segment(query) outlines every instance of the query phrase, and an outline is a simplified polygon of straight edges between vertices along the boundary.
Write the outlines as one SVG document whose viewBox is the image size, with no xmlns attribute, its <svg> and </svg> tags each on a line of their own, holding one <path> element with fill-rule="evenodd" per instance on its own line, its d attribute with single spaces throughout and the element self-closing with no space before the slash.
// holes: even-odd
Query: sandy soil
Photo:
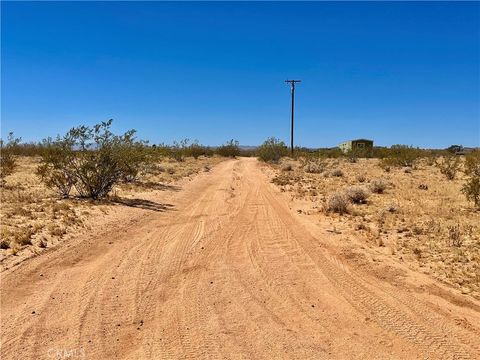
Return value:
<svg viewBox="0 0 480 360">
<path fill-rule="evenodd" d="M 307 173 L 299 161 L 284 158 L 282 164 L 264 166 L 263 169 L 281 192 L 285 193 L 291 207 L 296 211 L 312 218 L 308 220 L 330 225 L 332 232 L 342 232 L 337 242 L 344 243 L 346 251 L 353 251 L 360 247 L 368 247 L 372 256 L 389 256 L 397 261 L 407 264 L 413 270 L 427 274 L 457 289 L 457 294 L 466 294 L 480 300 L 480 211 L 475 211 L 473 204 L 467 201 L 461 190 L 466 178 L 462 171 L 458 171 L 454 180 L 448 180 L 439 170 L 437 166 L 428 163 L 427 158 L 417 161 L 414 168 L 393 168 L 387 173 L 379 165 L 378 159 L 358 159 L 354 164 L 344 159 L 328 159 L 321 161 L 322 173 Z M 348 202 L 347 213 L 341 215 L 326 211 L 328 197 L 335 193 L 347 193 L 352 189 L 360 189 L 367 195 L 366 202 L 358 203 Z M 382 193 L 372 192 L 372 182 L 380 181 L 386 185 Z M 343 176 L 331 176 L 334 170 L 341 170 Z M 286 171 L 282 170 L 286 164 L 292 165 L 292 170 Z"/>
<path fill-rule="evenodd" d="M 273 186 L 255 159 L 239 159 L 222 162 L 209 172 L 200 175 L 176 192 L 160 192 L 154 201 L 170 205 L 163 211 L 119 208 L 118 222 L 101 227 L 95 232 L 67 240 L 37 256 L 4 271 L 1 280 L 1 359 L 41 359 L 64 358 L 106 359 L 254 359 L 362 358 L 375 359 L 457 359 L 480 358 L 480 301 L 459 296 L 439 282 L 402 266 L 387 257 L 379 262 L 360 261 L 364 250 L 351 241 L 352 252 L 338 246 L 338 234 L 290 209 L 287 197 Z"/>
</svg>

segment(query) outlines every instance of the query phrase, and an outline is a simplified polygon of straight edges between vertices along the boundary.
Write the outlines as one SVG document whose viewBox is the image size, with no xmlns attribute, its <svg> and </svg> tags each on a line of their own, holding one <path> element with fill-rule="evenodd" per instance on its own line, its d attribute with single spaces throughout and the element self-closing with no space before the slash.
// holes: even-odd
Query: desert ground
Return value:
<svg viewBox="0 0 480 360">
<path fill-rule="evenodd" d="M 89 231 L 93 231 L 109 223 L 118 221 L 120 216 L 125 213 L 127 217 L 134 213 L 134 209 L 147 209 L 159 212 L 168 209 L 168 204 L 159 204 L 153 201 L 158 194 L 167 191 L 177 191 L 183 183 L 190 181 L 196 174 L 206 172 L 223 159 L 219 157 L 202 157 L 198 159 L 188 158 L 181 162 L 165 157 L 149 166 L 148 171 L 144 171 L 136 182 L 123 183 L 114 187 L 113 193 L 108 200 L 91 200 L 75 198 L 61 199 L 55 192 L 44 185 L 36 174 L 36 169 L 40 162 L 40 157 L 25 157 L 17 157 L 18 167 L 13 175 L 9 176 L 7 184 L 1 188 L 2 205 L 0 211 L 1 232 L 0 261 L 0 269 L 8 268 L 38 254 L 62 241 Z"/>
<path fill-rule="evenodd" d="M 480 301 L 478 297 L 478 213 L 467 211 L 468 204 L 454 190 L 460 180 L 449 183 L 425 174 L 432 169 L 396 170 L 386 173 L 372 163 L 330 163 L 328 174 L 305 174 L 294 161 L 289 172 L 249 157 L 221 161 L 205 160 L 190 165 L 191 173 L 174 178 L 155 178 L 144 181 L 144 191 L 137 184 L 118 189 L 117 203 L 93 204 L 71 200 L 55 202 L 63 208 L 67 203 L 70 210 L 52 210 L 53 205 L 40 210 L 43 189 L 32 187 L 31 199 L 23 199 L 21 190 L 2 204 L 2 223 L 7 223 L 9 242 L 18 243 L 2 250 L 1 297 L 1 359 L 48 359 L 57 358 L 118 359 L 480 359 Z M 364 184 L 381 177 L 387 184 L 384 194 L 371 194 L 365 204 L 350 205 L 347 215 L 328 214 L 321 207 L 330 191 L 360 182 L 354 169 L 362 170 Z M 15 234 L 24 225 L 36 233 L 30 245 Z M 461 239 L 450 235 L 454 226 L 460 227 Z M 330 176 L 337 167 L 342 167 L 343 176 Z M 63 231 L 50 231 L 50 227 L 60 225 Z M 35 219 L 45 225 L 35 229 Z M 171 176 L 167 171 L 155 176 Z M 439 231 L 431 236 L 431 226 Z M 429 190 L 417 188 L 424 183 Z"/>
</svg>

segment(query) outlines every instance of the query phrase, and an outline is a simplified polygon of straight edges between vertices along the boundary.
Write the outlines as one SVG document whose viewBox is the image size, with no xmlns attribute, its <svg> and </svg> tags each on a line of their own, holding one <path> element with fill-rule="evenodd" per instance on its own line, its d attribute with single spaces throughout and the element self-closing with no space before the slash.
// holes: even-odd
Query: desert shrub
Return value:
<svg viewBox="0 0 480 360">
<path fill-rule="evenodd" d="M 15 242 L 22 246 L 31 245 L 32 245 L 32 239 L 33 233 L 32 229 L 28 228 L 21 228 L 15 235 Z"/>
<path fill-rule="evenodd" d="M 43 182 L 49 187 L 55 190 L 63 197 L 68 196 L 73 186 L 81 197 L 87 197 L 95 199 L 104 197 L 109 194 L 115 184 L 125 180 L 130 181 L 135 178 L 148 158 L 144 148 L 145 142 L 135 140 L 135 130 L 130 130 L 122 135 L 115 135 L 110 130 L 112 119 L 92 127 L 82 126 L 71 129 L 63 138 L 59 137 L 55 140 L 49 139 L 45 141 L 45 150 L 42 154 L 41 163 L 38 168 L 37 172 Z"/>
<path fill-rule="evenodd" d="M 338 148 L 332 148 L 328 149 L 320 149 L 315 152 L 315 156 L 316 155 L 321 158 L 341 158 L 345 156 L 345 154 Z"/>
<path fill-rule="evenodd" d="M 348 160 L 352 163 L 356 163 L 358 158 L 371 158 L 373 154 L 373 150 L 374 149 L 366 147 L 368 148 L 356 148 L 349 151 L 346 153 Z"/>
<path fill-rule="evenodd" d="M 340 169 L 336 169 L 331 172 L 331 173 L 332 176 L 337 177 L 343 177 L 344 175 L 343 171 Z"/>
<path fill-rule="evenodd" d="M 123 138 L 122 142 L 117 145 L 116 156 L 121 171 L 121 175 L 120 177 L 123 182 L 132 182 L 137 180 L 140 174 L 147 172 L 153 165 L 153 160 L 151 156 L 151 153 L 146 146 L 146 142 L 142 141 L 137 141 L 134 136 L 134 131 L 132 134 Z"/>
<path fill-rule="evenodd" d="M 272 162 L 276 163 L 284 156 L 288 155 L 288 150 L 284 142 L 272 137 L 264 141 L 263 144 L 258 147 L 257 152 L 257 157 L 261 160 L 265 162 Z"/>
<path fill-rule="evenodd" d="M 367 199 L 369 195 L 368 191 L 363 187 L 361 186 L 352 186 L 347 189 L 346 194 L 348 198 L 352 203 L 357 204 L 363 204 L 367 202 Z"/>
<path fill-rule="evenodd" d="M 450 156 L 444 156 L 442 160 L 443 161 L 437 161 L 436 164 L 442 174 L 445 175 L 448 180 L 452 180 L 455 179 L 456 174 L 459 169 L 460 169 L 461 163 L 460 159 L 458 156 L 452 155 L 448 155 Z"/>
<path fill-rule="evenodd" d="M 210 148 L 203 145 L 198 142 L 198 140 L 194 140 L 187 148 L 186 151 L 186 155 L 189 156 L 194 157 L 192 158 L 197 159 L 201 156 L 212 156 L 214 152 Z"/>
<path fill-rule="evenodd" d="M 183 139 L 179 141 L 181 142 L 174 141 L 172 146 L 170 147 L 168 152 L 170 157 L 174 159 L 179 162 L 185 161 L 184 160 L 186 150 L 185 150 L 188 146 L 189 139 Z"/>
<path fill-rule="evenodd" d="M 318 174 L 323 172 L 326 166 L 324 162 L 321 158 L 309 155 L 304 156 L 306 157 L 300 158 L 300 166 L 305 172 L 310 173 L 316 173 Z"/>
<path fill-rule="evenodd" d="M 5 181 L 5 178 L 13 173 L 16 167 L 16 164 L 13 152 L 16 146 L 20 143 L 21 139 L 19 138 L 14 138 L 13 132 L 10 132 L 7 138 L 7 143 L 0 139 L 0 185 L 3 185 Z"/>
<path fill-rule="evenodd" d="M 477 150 L 466 156 L 465 165 L 465 173 L 468 177 L 467 181 L 466 181 L 461 190 L 469 201 L 473 202 L 475 207 L 480 210 L 480 151 Z"/>
<path fill-rule="evenodd" d="M 42 144 L 41 142 L 37 143 L 33 142 L 25 143 L 18 142 L 12 149 L 12 153 L 15 155 L 22 156 L 38 156 L 41 154 L 42 150 Z"/>
<path fill-rule="evenodd" d="M 200 156 L 209 156 L 213 155 L 213 151 L 209 148 L 205 146 L 200 144 L 198 140 L 194 140 L 191 144 L 189 139 L 184 139 L 179 141 L 181 142 L 174 141 L 172 146 L 170 147 L 162 144 L 162 147 L 168 156 L 180 162 L 184 160 L 185 157 L 192 157 L 197 160 Z"/>
<path fill-rule="evenodd" d="M 151 150 L 152 156 L 157 157 L 155 158 L 159 159 L 163 157 L 172 157 L 172 147 L 164 143 L 160 143 L 158 144 L 154 144 L 151 146 Z"/>
<path fill-rule="evenodd" d="M 383 180 L 379 179 L 375 179 L 370 182 L 370 189 L 373 193 L 382 194 L 385 190 L 387 186 L 385 182 Z"/>
<path fill-rule="evenodd" d="M 232 139 L 225 144 L 220 146 L 216 149 L 216 153 L 221 156 L 226 157 L 232 157 L 234 158 L 240 155 L 239 141 Z"/>
<path fill-rule="evenodd" d="M 392 145 L 388 151 L 383 155 L 387 155 L 380 161 L 380 165 L 384 168 L 391 166 L 398 167 L 413 167 L 417 159 L 423 155 L 420 149 L 415 148 L 404 145 Z"/>
<path fill-rule="evenodd" d="M 448 236 L 450 245 L 456 247 L 461 247 L 463 243 L 463 239 L 462 234 L 460 228 L 459 224 L 455 225 L 448 226 Z"/>
<path fill-rule="evenodd" d="M 0 249 L 1 249 L 5 250 L 10 248 L 10 241 L 9 241 L 6 239 L 0 239 Z"/>
<path fill-rule="evenodd" d="M 356 176 L 356 180 L 361 183 L 364 183 L 366 180 L 366 178 L 364 174 L 359 174 Z"/>
<path fill-rule="evenodd" d="M 348 212 L 348 200 L 344 193 L 332 193 L 327 199 L 326 206 L 326 211 L 328 212 L 332 212 L 336 213 L 343 214 Z"/>
<path fill-rule="evenodd" d="M 466 155 L 464 167 L 465 174 L 469 175 L 470 176 L 480 176 L 480 150 L 475 150 L 477 151 L 471 152 L 472 153 Z"/>
<path fill-rule="evenodd" d="M 75 162 L 75 153 L 70 142 L 59 137 L 54 142 L 50 139 L 44 140 L 44 146 L 42 154 L 42 160 L 36 171 L 42 182 L 49 188 L 55 191 L 60 197 L 64 198 L 68 197 L 76 181 L 75 168 L 73 165 Z"/>
</svg>

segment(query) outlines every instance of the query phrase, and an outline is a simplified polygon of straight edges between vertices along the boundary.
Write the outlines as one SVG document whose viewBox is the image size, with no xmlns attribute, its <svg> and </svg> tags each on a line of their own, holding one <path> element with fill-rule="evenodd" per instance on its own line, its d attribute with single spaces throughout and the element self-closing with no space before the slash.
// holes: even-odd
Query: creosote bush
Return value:
<svg viewBox="0 0 480 360">
<path fill-rule="evenodd" d="M 232 139 L 225 144 L 220 146 L 216 149 L 216 153 L 221 156 L 226 157 L 230 157 L 234 158 L 240 155 L 239 141 Z"/>
<path fill-rule="evenodd" d="M 13 153 L 16 146 L 20 143 L 21 139 L 19 138 L 14 138 L 13 134 L 14 133 L 10 132 L 7 138 L 6 144 L 1 138 L 0 141 L 0 185 L 3 185 L 6 177 L 10 175 L 14 172 L 16 165 L 15 159 Z"/>
<path fill-rule="evenodd" d="M 465 165 L 465 173 L 468 177 L 467 181 L 466 181 L 461 190 L 466 197 L 469 201 L 473 202 L 475 207 L 480 210 L 480 151 L 477 150 L 466 156 Z"/>
<path fill-rule="evenodd" d="M 107 196 L 115 184 L 124 181 L 133 181 L 149 159 L 146 149 L 146 142 L 135 140 L 135 130 L 130 130 L 122 135 L 115 135 L 110 130 L 112 119 L 92 127 L 80 126 L 72 129 L 65 135 L 54 140 L 50 139 L 45 140 L 41 163 L 36 171 L 46 186 L 53 189 L 62 197 L 68 197 L 74 187 L 80 197 L 84 197 L 96 199 Z"/>
<path fill-rule="evenodd" d="M 347 213 L 348 211 L 348 200 L 345 194 L 337 192 L 332 194 L 327 198 L 326 207 L 326 211 L 328 212 L 332 212 L 337 213 L 341 215 Z"/>
<path fill-rule="evenodd" d="M 454 155 L 450 155 L 448 156 L 444 156 L 442 161 L 436 161 L 436 165 L 439 169 L 442 174 L 445 175 L 448 180 L 454 180 L 459 169 L 460 169 L 461 163 L 460 159 L 458 156 Z"/>
<path fill-rule="evenodd" d="M 392 167 L 413 167 L 417 159 L 422 156 L 422 151 L 419 149 L 411 147 L 404 145 L 393 145 L 386 152 L 385 157 L 381 160 L 380 164 L 383 168 Z"/>
<path fill-rule="evenodd" d="M 257 152 L 257 157 L 261 160 L 265 162 L 270 162 L 277 163 L 284 156 L 288 155 L 288 150 L 284 142 L 272 137 L 264 141 L 264 143 L 258 147 Z"/>
<path fill-rule="evenodd" d="M 174 141 L 172 146 L 167 146 L 163 144 L 156 146 L 157 151 L 160 155 L 165 154 L 174 159 L 180 162 L 184 160 L 185 157 L 192 157 L 197 160 L 201 156 L 213 156 L 213 150 L 206 146 L 200 144 L 198 140 L 194 140 L 191 144 L 189 139 L 184 139 L 179 141 L 181 142 Z"/>
</svg>

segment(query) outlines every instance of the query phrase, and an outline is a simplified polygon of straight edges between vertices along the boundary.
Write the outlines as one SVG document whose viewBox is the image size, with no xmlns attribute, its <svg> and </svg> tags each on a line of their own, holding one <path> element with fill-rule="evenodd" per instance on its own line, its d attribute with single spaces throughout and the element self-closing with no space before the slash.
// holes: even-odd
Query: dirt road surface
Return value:
<svg viewBox="0 0 480 360">
<path fill-rule="evenodd" d="M 419 293 L 353 268 L 347 260 L 336 255 L 334 247 L 316 231 L 314 226 L 289 209 L 287 200 L 273 188 L 256 160 L 243 158 L 224 162 L 187 184 L 180 191 L 164 196 L 172 206 L 162 212 L 145 210 L 127 221 L 100 229 L 94 233 L 74 239 L 3 272 L 1 286 L 1 359 L 260 359 L 480 359 L 480 304 L 471 298 L 467 303 L 429 292 Z M 420 285 L 425 279 L 418 275 Z"/>
</svg>

